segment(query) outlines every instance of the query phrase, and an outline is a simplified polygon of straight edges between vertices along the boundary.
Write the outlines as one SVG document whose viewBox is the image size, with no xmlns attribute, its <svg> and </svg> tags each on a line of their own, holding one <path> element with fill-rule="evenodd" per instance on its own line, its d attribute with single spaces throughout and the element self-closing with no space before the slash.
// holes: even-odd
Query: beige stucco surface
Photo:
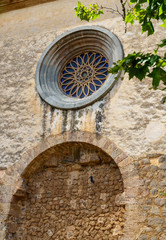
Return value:
<svg viewBox="0 0 166 240">
<path fill-rule="evenodd" d="M 156 45 L 165 35 L 165 30 L 160 27 L 156 28 L 155 34 L 147 38 L 145 34 L 141 35 L 140 28 L 136 23 L 133 27 L 129 26 L 127 33 L 124 33 L 124 25 L 119 15 L 106 13 L 100 20 L 88 23 L 82 22 L 74 16 L 73 9 L 77 1 L 70 1 L 63 0 L 6 13 L 0 16 L 0 78 L 1 86 L 0 103 L 1 107 L 0 130 L 1 134 L 0 147 L 0 166 L 5 167 L 20 159 L 20 156 L 29 149 L 37 145 L 44 138 L 50 135 L 59 134 L 62 132 L 75 130 L 95 132 L 107 137 L 128 155 L 134 157 L 138 157 L 149 154 L 165 153 L 166 145 L 166 121 L 165 106 L 160 102 L 164 93 L 160 91 L 149 90 L 150 84 L 148 79 L 144 80 L 141 84 L 136 78 L 129 81 L 126 75 L 123 81 L 119 80 L 114 89 L 103 98 L 92 105 L 77 111 L 69 111 L 54 109 L 41 100 L 35 88 L 35 73 L 38 60 L 47 46 L 59 35 L 70 29 L 83 25 L 99 25 L 108 29 L 117 35 L 123 44 L 125 55 L 135 50 L 152 51 Z M 109 1 L 98 1 L 100 4 L 113 6 L 114 4 Z"/>
</svg>

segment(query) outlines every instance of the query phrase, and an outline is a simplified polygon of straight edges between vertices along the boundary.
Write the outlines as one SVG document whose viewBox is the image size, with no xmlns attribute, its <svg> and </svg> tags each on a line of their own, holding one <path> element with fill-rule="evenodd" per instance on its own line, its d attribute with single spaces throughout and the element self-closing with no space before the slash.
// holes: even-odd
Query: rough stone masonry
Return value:
<svg viewBox="0 0 166 240">
<path fill-rule="evenodd" d="M 58 36 L 68 30 L 87 23 L 80 22 L 74 15 L 73 9 L 77 1 L 61 0 L 1 14 L 0 19 L 0 74 L 1 90 L 0 99 L 1 107 L 0 130 L 0 240 L 19 239 L 37 240 L 42 239 L 97 239 L 142 240 L 166 240 L 166 199 L 163 194 L 166 190 L 166 122 L 165 105 L 160 103 L 164 92 L 149 90 L 151 84 L 147 78 L 140 83 L 136 78 L 129 81 L 127 75 L 122 82 L 119 78 L 114 88 L 101 99 L 89 106 L 79 110 L 61 110 L 51 107 L 40 99 L 35 87 L 35 72 L 38 61 L 46 47 Z M 152 51 L 165 35 L 163 28 L 157 27 L 154 35 L 148 37 L 141 33 L 139 25 L 129 26 L 127 33 L 124 33 L 124 24 L 119 16 L 107 13 L 98 20 L 87 25 L 97 25 L 107 28 L 119 38 L 123 46 L 125 55 L 133 51 Z M 105 0 L 97 2 L 114 7 L 114 2 Z"/>
</svg>

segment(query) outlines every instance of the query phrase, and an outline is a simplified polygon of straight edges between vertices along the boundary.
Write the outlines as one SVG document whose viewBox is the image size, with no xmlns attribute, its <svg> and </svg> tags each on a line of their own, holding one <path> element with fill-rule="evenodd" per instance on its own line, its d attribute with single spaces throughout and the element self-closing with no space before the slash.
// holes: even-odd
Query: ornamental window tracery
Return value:
<svg viewBox="0 0 166 240">
<path fill-rule="evenodd" d="M 76 109 L 81 108 L 93 103 L 102 97 L 114 87 L 116 75 L 108 74 L 109 67 L 113 66 L 113 63 L 123 58 L 123 50 L 119 39 L 112 33 L 108 30 L 104 28 L 96 26 L 84 26 L 67 32 L 55 39 L 44 52 L 39 61 L 36 72 L 36 88 L 42 99 L 49 104 L 57 108 L 64 109 Z"/>
</svg>

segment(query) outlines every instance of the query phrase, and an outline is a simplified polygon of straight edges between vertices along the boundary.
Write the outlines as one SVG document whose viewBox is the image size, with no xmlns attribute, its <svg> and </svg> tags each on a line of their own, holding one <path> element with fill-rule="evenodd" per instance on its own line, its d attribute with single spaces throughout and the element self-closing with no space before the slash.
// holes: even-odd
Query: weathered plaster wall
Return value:
<svg viewBox="0 0 166 240">
<path fill-rule="evenodd" d="M 1 149 L 0 154 L 2 167 L 9 165 L 19 159 L 21 154 L 38 143 L 42 139 L 50 134 L 58 134 L 65 131 L 78 130 L 94 132 L 98 132 L 105 135 L 115 142 L 117 145 L 131 156 L 140 155 L 150 153 L 164 153 L 166 142 L 166 123 L 165 106 L 160 103 L 163 93 L 159 91 L 149 91 L 150 83 L 145 79 L 142 84 L 136 80 L 128 81 L 127 77 L 122 81 L 118 81 L 117 85 L 113 91 L 105 96 L 102 100 L 97 102 L 90 106 L 78 111 L 66 111 L 55 109 L 49 106 L 41 100 L 35 88 L 35 72 L 37 63 L 41 55 L 47 46 L 60 34 L 82 23 L 75 17 L 72 11 L 75 2 L 70 2 L 68 6 L 64 0 L 55 2 L 7 13 L 0 16 L 1 25 L 1 33 L 0 42 L 1 50 L 0 55 L 1 63 L 1 94 L 0 98 L 1 104 L 1 118 L 0 122 L 1 136 Z M 124 33 L 124 24 L 117 15 L 112 18 L 93 23 L 107 28 L 118 36 L 123 45 L 125 54 L 134 50 L 152 50 L 157 42 L 164 37 L 164 29 L 158 28 L 154 36 L 146 38 L 146 35 L 141 35 L 139 26 L 135 25 L 129 28 L 127 33 Z M 59 10 L 55 12 L 56 6 Z"/>
</svg>

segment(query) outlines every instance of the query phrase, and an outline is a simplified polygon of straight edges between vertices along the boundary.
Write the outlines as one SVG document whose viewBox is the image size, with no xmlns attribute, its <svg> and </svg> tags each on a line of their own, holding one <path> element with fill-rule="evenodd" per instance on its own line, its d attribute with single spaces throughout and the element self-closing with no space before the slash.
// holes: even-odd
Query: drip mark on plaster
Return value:
<svg viewBox="0 0 166 240">
<path fill-rule="evenodd" d="M 77 124 L 76 117 L 76 111 L 75 110 L 71 112 L 71 124 L 70 128 L 72 129 L 70 129 L 71 131 L 75 130 L 76 122 Z"/>
<path fill-rule="evenodd" d="M 53 120 L 54 113 L 55 109 L 54 107 L 50 106 L 50 126 L 52 124 Z"/>
<path fill-rule="evenodd" d="M 42 136 L 41 134 L 42 138 L 45 138 L 46 130 L 46 117 L 47 107 L 45 102 L 43 102 L 43 110 L 42 123 Z"/>
<path fill-rule="evenodd" d="M 68 111 L 67 110 L 63 110 L 62 113 L 63 118 L 62 123 L 62 132 L 63 134 L 66 130 L 67 126 L 67 121 L 68 117 L 67 114 L 68 116 Z"/>
<path fill-rule="evenodd" d="M 103 121 L 105 117 L 104 114 L 104 107 L 106 103 L 104 102 L 100 104 L 99 107 L 99 108 L 96 114 L 96 121 L 95 119 L 96 125 L 96 130 L 97 132 L 101 132 L 102 124 Z"/>
</svg>

